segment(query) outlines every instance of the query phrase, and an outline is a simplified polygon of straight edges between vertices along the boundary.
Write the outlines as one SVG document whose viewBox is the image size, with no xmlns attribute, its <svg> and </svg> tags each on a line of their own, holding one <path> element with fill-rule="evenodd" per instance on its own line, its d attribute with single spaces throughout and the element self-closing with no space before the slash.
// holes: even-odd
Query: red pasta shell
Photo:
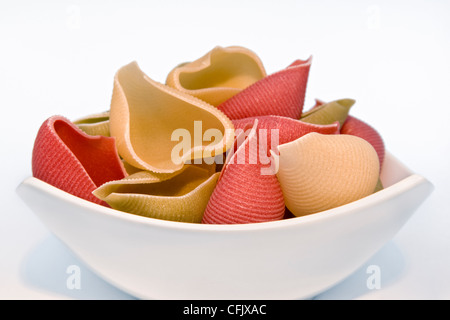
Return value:
<svg viewBox="0 0 450 320">
<path fill-rule="evenodd" d="M 256 129 L 256 125 L 248 135 L 243 143 L 239 145 L 235 153 L 230 157 L 222 170 L 221 175 L 215 189 L 212 194 L 204 213 L 202 223 L 209 224 L 236 224 L 253 223 L 280 220 L 284 217 L 285 211 L 285 205 L 281 187 L 275 174 L 262 174 L 261 169 L 268 166 L 263 165 L 259 160 L 257 144 L 254 143 L 257 138 Z M 261 150 L 261 152 L 266 152 L 266 150 Z"/>
<path fill-rule="evenodd" d="M 312 58 L 305 60 L 297 60 L 284 69 L 261 79 L 217 106 L 226 115 L 232 120 L 256 116 L 271 115 L 276 115 L 299 119 L 302 113 L 304 103 L 307 84 Z"/>
<path fill-rule="evenodd" d="M 95 197 L 92 193 L 96 188 L 109 181 L 123 179 L 127 174 L 117 152 L 114 138 L 110 137 L 88 135 L 67 119 L 61 116 L 52 116 L 41 125 L 36 137 L 32 154 L 32 173 L 34 177 L 48 183 L 53 186 L 76 196 L 95 203 L 108 206 L 106 203 Z"/>
</svg>

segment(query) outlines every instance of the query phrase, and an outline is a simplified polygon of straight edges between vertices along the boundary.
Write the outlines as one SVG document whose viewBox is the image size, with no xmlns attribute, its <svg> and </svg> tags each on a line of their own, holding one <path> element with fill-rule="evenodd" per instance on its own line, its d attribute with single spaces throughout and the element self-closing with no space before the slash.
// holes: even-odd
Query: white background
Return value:
<svg viewBox="0 0 450 320">
<path fill-rule="evenodd" d="M 135 60 L 151 78 L 163 82 L 169 71 L 178 63 L 198 58 L 215 46 L 241 45 L 254 50 L 262 59 L 269 74 L 282 69 L 295 60 L 313 56 L 305 107 L 311 106 L 315 98 L 329 100 L 347 97 L 357 99 L 351 113 L 377 128 L 384 138 L 387 149 L 414 171 L 428 178 L 436 187 L 433 193 L 398 234 L 356 273 L 335 287 L 320 295 L 316 299 L 450 299 L 450 230 L 449 190 L 450 136 L 449 132 L 450 110 L 449 94 L 450 90 L 450 1 L 252 1 L 248 0 L 208 1 L 4 1 L 0 2 L 0 72 L 1 144 L 0 277 L 0 299 L 134 299 L 100 279 L 70 253 L 41 223 L 15 194 L 16 185 L 31 174 L 31 152 L 36 132 L 43 121 L 50 116 L 60 114 L 72 119 L 109 109 L 113 75 L 119 67 Z M 66 268 L 71 265 L 79 265 L 82 273 L 82 289 L 68 290 Z M 379 266 L 381 271 L 381 289 L 369 290 L 365 283 L 368 277 L 366 270 L 369 265 Z"/>
</svg>

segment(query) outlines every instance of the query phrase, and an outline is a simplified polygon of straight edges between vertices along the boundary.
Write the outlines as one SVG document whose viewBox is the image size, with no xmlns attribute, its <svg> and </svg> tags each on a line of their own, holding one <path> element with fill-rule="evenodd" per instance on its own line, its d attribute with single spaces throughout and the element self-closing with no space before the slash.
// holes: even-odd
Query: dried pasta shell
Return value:
<svg viewBox="0 0 450 320">
<path fill-rule="evenodd" d="M 80 118 L 72 122 L 76 125 L 76 126 L 86 133 L 93 136 L 97 135 L 106 136 L 110 136 L 109 123 L 109 110 L 101 113 L 95 114 Z"/>
<path fill-rule="evenodd" d="M 282 70 L 267 76 L 248 87 L 216 107 L 225 113 L 232 120 L 256 116 L 272 115 L 276 115 L 294 118 L 296 119 L 300 118 L 303 108 L 307 84 L 312 57 L 306 60 L 296 60 L 286 68 Z"/>
<path fill-rule="evenodd" d="M 195 223 L 200 223 L 202 219 L 205 208 L 217 182 L 220 173 L 215 173 L 211 175 L 209 171 L 193 165 L 187 165 L 177 173 L 165 173 L 159 174 L 146 171 L 138 172 L 121 180 L 108 183 L 103 185 L 92 193 L 109 204 L 113 208 L 125 212 L 142 216 L 165 220 Z"/>
<path fill-rule="evenodd" d="M 258 139 L 259 143 L 265 143 L 268 157 L 271 149 L 277 152 L 277 146 L 297 139 L 306 134 L 312 132 L 316 132 L 324 134 L 339 134 L 339 123 L 337 122 L 333 124 L 325 125 L 320 125 L 308 123 L 303 121 L 291 118 L 271 115 L 267 116 L 250 117 L 242 119 L 232 120 L 236 133 L 247 128 L 257 120 L 258 120 Z"/>
<path fill-rule="evenodd" d="M 370 143 L 375 149 L 378 155 L 380 163 L 380 167 L 382 167 L 384 161 L 385 153 L 385 147 L 384 142 L 381 136 L 378 131 L 371 126 L 365 122 L 353 116 L 348 116 L 347 120 L 344 123 L 340 131 L 342 135 L 345 134 L 354 135 L 364 139 Z"/>
<path fill-rule="evenodd" d="M 168 180 L 183 172 L 188 166 L 184 166 L 181 170 L 171 173 L 158 173 L 147 171 L 137 171 L 126 177 L 122 179 L 118 180 L 110 181 L 105 183 L 96 189 L 93 193 L 95 196 L 102 200 L 106 198 L 111 194 L 116 192 L 120 192 L 125 190 L 124 186 L 129 186 L 130 189 L 140 185 L 154 184 L 160 182 Z"/>
<path fill-rule="evenodd" d="M 277 176 L 280 182 L 287 208 L 296 216 L 302 216 L 334 208 L 362 198 L 373 193 L 376 188 L 379 178 L 379 161 L 375 150 L 368 142 L 361 138 L 350 135 L 324 135 L 317 133 L 310 133 L 294 141 L 279 146 L 279 156 L 272 153 L 277 163 Z"/>
<path fill-rule="evenodd" d="M 190 165 L 198 167 L 208 171 L 211 174 L 218 172 L 217 165 L 214 161 L 216 159 L 212 159 L 207 162 L 207 163 L 203 161 L 202 163 L 194 164 L 188 164 Z M 134 167 L 125 161 L 122 160 L 123 164 L 128 175 L 131 175 L 142 171 L 141 169 Z M 172 176 L 180 172 L 186 167 L 184 165 L 181 169 L 172 173 L 164 173 L 148 172 L 151 174 L 156 177 Z"/>
<path fill-rule="evenodd" d="M 117 154 L 114 138 L 101 136 L 91 136 L 85 133 L 66 118 L 59 116 L 53 116 L 46 120 L 39 129 L 34 145 L 32 156 L 32 168 L 33 176 L 69 193 L 89 201 L 99 204 L 106 205 L 103 201 L 92 195 L 92 191 L 107 182 L 124 178 L 127 174 L 123 165 Z"/>
<path fill-rule="evenodd" d="M 122 162 L 128 175 L 131 175 L 135 173 L 140 172 L 143 170 L 138 168 L 137 168 L 131 165 L 122 159 Z"/>
<path fill-rule="evenodd" d="M 305 122 L 317 124 L 322 124 L 322 125 L 335 123 L 337 120 L 342 126 L 346 119 L 349 113 L 351 107 L 354 105 L 355 101 L 354 99 L 341 99 L 325 103 L 321 102 L 320 100 L 316 100 L 316 105 L 308 111 L 303 113 L 300 119 Z"/>
<path fill-rule="evenodd" d="M 227 100 L 247 87 L 258 81 L 266 76 L 266 72 L 262 62 L 254 52 L 246 48 L 238 46 L 223 47 L 217 46 L 202 57 L 192 62 L 184 63 L 174 68 L 167 77 L 166 84 L 179 90 L 201 99 L 215 106 Z"/>
<path fill-rule="evenodd" d="M 187 162 L 192 160 L 215 156 L 226 151 L 233 143 L 234 134 L 232 122 L 221 112 L 211 105 L 190 95 L 152 80 L 142 72 L 135 61 L 121 68 L 116 74 L 114 80 L 114 87 L 110 112 L 110 128 L 111 136 L 115 137 L 119 154 L 130 165 L 143 170 L 165 173 L 177 171 Z M 213 141 L 209 143 L 205 136 L 214 135 Z"/>
<path fill-rule="evenodd" d="M 219 180 L 206 208 L 203 218 L 202 223 L 209 224 L 240 224 L 261 222 L 279 220 L 283 218 L 285 211 L 285 207 L 280 185 L 275 174 L 264 170 L 268 168 L 259 161 L 258 145 L 254 143 L 257 139 L 257 120 L 247 136 L 242 132 L 243 138 L 237 137 L 237 141 L 241 140 L 241 143 L 236 146 L 236 151 L 228 157 L 220 175 Z"/>
</svg>

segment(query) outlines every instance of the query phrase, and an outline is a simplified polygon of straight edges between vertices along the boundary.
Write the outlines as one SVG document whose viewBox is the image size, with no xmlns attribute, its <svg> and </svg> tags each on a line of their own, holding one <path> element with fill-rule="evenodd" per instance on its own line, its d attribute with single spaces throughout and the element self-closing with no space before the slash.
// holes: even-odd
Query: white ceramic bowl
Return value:
<svg viewBox="0 0 450 320">
<path fill-rule="evenodd" d="M 182 223 L 147 218 L 110 209 L 75 197 L 34 178 L 29 178 L 19 185 L 17 192 L 47 227 L 96 273 L 110 283 L 137 298 L 150 299 L 292 299 L 309 298 L 329 288 L 353 273 L 395 235 L 433 190 L 432 184 L 423 177 L 413 173 L 387 152 L 381 179 L 386 189 L 355 202 L 330 210 L 308 216 L 272 222 L 241 225 L 209 225 Z"/>
</svg>

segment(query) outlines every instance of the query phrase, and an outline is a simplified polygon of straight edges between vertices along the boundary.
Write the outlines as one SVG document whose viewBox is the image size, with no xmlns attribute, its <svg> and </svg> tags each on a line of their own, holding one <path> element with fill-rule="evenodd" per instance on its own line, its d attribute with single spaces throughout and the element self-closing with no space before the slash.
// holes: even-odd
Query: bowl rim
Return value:
<svg viewBox="0 0 450 320">
<path fill-rule="evenodd" d="M 394 198 L 407 190 L 415 187 L 421 184 L 427 183 L 432 186 L 430 182 L 422 176 L 411 171 L 389 153 L 386 153 L 387 157 L 401 165 L 407 174 L 404 178 L 381 190 L 368 196 L 344 205 L 323 211 L 303 216 L 272 221 L 242 224 L 204 224 L 198 223 L 180 222 L 147 217 L 125 212 L 100 205 L 78 197 L 66 192 L 32 176 L 27 178 L 20 183 L 16 190 L 19 195 L 22 193 L 21 189 L 25 187 L 29 187 L 33 188 L 78 207 L 86 209 L 99 215 L 103 215 L 109 218 L 119 219 L 127 222 L 174 230 L 205 232 L 219 232 L 258 231 L 270 229 L 276 229 L 314 223 L 325 218 L 336 218 L 340 216 L 352 214 L 355 210 L 363 210 L 376 204 Z"/>
</svg>

